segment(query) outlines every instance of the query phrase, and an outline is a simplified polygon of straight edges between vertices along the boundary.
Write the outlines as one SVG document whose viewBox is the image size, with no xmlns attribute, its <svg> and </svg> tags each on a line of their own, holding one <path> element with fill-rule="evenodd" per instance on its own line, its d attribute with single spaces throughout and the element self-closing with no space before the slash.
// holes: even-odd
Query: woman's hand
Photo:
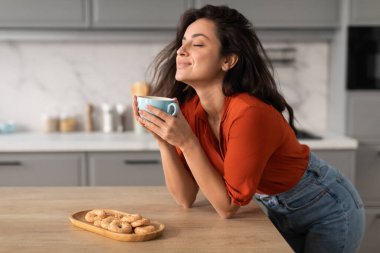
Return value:
<svg viewBox="0 0 380 253">
<path fill-rule="evenodd" d="M 136 121 L 140 123 L 143 127 L 145 127 L 139 119 L 140 119 L 140 116 L 138 112 L 138 108 L 137 97 L 138 96 L 134 95 L 133 100 L 133 114 Z M 156 134 L 152 133 L 153 136 L 159 144 L 160 143 L 166 142 L 158 136 Z"/>
<path fill-rule="evenodd" d="M 180 109 L 176 116 L 170 115 L 152 106 L 147 107 L 148 111 L 141 110 L 137 112 L 137 101 L 134 106 L 135 114 L 135 118 L 137 115 L 137 120 L 148 130 L 152 133 L 168 143 L 174 146 L 176 146 L 182 149 L 186 146 L 186 144 L 194 138 L 196 138 L 187 122 Z"/>
</svg>

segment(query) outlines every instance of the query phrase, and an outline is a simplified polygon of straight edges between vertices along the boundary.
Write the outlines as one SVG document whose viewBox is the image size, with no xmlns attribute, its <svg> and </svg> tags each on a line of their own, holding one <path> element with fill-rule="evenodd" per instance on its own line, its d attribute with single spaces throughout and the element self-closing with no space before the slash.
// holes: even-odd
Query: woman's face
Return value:
<svg viewBox="0 0 380 253">
<path fill-rule="evenodd" d="M 180 81 L 192 85 L 203 82 L 207 82 L 211 83 L 217 81 L 221 81 L 225 73 L 222 71 L 223 59 L 220 55 L 220 49 L 221 45 L 216 32 L 216 26 L 214 22 L 204 18 L 197 20 L 188 26 L 182 40 L 182 46 L 177 51 L 176 65 L 177 69 L 175 77 L 177 81 Z"/>
</svg>

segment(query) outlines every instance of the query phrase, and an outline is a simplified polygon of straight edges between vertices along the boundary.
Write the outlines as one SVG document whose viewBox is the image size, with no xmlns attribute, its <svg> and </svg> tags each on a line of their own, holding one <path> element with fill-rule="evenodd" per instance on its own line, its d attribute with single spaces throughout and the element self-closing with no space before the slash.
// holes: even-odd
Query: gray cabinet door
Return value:
<svg viewBox="0 0 380 253">
<path fill-rule="evenodd" d="M 151 152 L 145 151 L 143 152 L 132 152 L 108 153 L 104 152 L 100 153 L 88 153 L 89 186 L 147 186 L 164 185 L 164 179 L 160 156 L 160 152 Z"/>
<path fill-rule="evenodd" d="M 347 95 L 347 131 L 348 135 L 361 139 L 373 139 L 375 138 L 380 139 L 380 92 L 376 91 L 350 91 Z"/>
<path fill-rule="evenodd" d="M 376 205 L 380 206 L 380 144 L 373 144 L 361 143 L 357 152 L 357 165 L 356 169 L 357 187 L 366 205 Z"/>
<path fill-rule="evenodd" d="M 220 5 L 224 4 L 237 9 L 251 21 L 255 27 L 293 28 L 325 28 L 336 27 L 339 25 L 340 15 L 340 0 L 197 0 L 197 6 L 199 7 L 205 4 Z"/>
<path fill-rule="evenodd" d="M 52 27 L 84 27 L 88 25 L 87 12 L 87 0 L 0 0 L 0 27 L 16 27 L 20 28 L 39 27 L 43 28 Z"/>
<path fill-rule="evenodd" d="M 351 0 L 351 18 L 350 20 L 351 24 L 356 25 L 379 25 L 380 23 L 380 1 L 378 0 Z"/>
<path fill-rule="evenodd" d="M 177 26 L 177 23 L 181 15 L 186 9 L 190 7 L 190 0 L 111 0 L 93 0 L 93 27 L 122 28 L 173 28 Z"/>
<path fill-rule="evenodd" d="M 356 150 L 313 150 L 314 153 L 329 164 L 333 166 L 339 170 L 344 175 L 349 179 L 350 179 L 354 185 L 356 180 L 355 177 L 356 153 Z"/>
<path fill-rule="evenodd" d="M 80 153 L 12 153 L 4 154 L 0 154 L 0 186 L 77 186 L 84 185 L 85 181 L 85 155 Z"/>
<path fill-rule="evenodd" d="M 380 231 L 380 206 L 376 208 L 366 208 L 366 222 L 364 239 L 363 240 L 360 248 L 359 253 L 378 253 L 380 248 L 380 243 L 379 239 Z"/>
</svg>

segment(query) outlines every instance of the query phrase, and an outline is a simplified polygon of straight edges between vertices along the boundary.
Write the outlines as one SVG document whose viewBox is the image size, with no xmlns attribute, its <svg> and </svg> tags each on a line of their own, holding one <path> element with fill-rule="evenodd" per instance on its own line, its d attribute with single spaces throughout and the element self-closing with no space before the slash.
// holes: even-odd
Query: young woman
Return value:
<svg viewBox="0 0 380 253">
<path fill-rule="evenodd" d="M 156 96 L 176 97 L 183 111 L 174 117 L 150 106 L 146 111 L 137 111 L 136 97 L 134 104 L 135 117 L 156 139 L 160 149 L 167 188 L 177 203 L 185 208 L 191 208 L 199 188 L 222 218 L 231 218 L 241 206 L 248 204 L 254 196 L 268 208 L 269 217 L 291 246 L 297 252 L 354 252 L 358 249 L 363 233 L 363 204 L 357 192 L 346 178 L 336 169 L 330 166 L 310 152 L 309 147 L 298 142 L 295 134 L 296 130 L 293 124 L 293 110 L 278 91 L 268 64 L 268 59 L 260 42 L 249 21 L 237 11 L 224 6 L 217 7 L 208 5 L 200 9 L 193 9 L 185 12 L 178 27 L 176 38 L 157 56 L 154 79 Z M 286 110 L 289 116 L 287 121 L 282 114 Z"/>
</svg>

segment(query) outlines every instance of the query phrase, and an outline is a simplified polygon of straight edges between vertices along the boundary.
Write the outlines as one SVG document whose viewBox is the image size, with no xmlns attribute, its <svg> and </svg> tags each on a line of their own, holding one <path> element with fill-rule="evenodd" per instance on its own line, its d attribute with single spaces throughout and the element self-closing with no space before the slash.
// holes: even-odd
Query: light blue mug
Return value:
<svg viewBox="0 0 380 253">
<path fill-rule="evenodd" d="M 152 96 L 139 96 L 137 97 L 138 109 L 141 110 L 147 110 L 147 106 L 150 105 L 161 110 L 162 111 L 173 116 L 176 116 L 179 110 L 179 106 L 176 102 L 175 99 L 171 98 Z"/>
</svg>

